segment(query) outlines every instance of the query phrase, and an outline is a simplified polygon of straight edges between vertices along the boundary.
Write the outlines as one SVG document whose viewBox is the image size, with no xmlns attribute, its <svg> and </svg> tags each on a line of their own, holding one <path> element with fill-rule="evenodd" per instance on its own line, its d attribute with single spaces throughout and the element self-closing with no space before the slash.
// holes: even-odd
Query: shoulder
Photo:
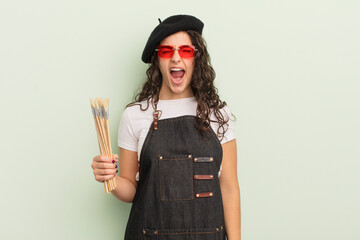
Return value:
<svg viewBox="0 0 360 240">
<path fill-rule="evenodd" d="M 141 128 L 144 124 L 152 121 L 153 105 L 152 107 L 151 101 L 150 101 L 145 100 L 141 102 L 137 102 L 127 107 L 124 111 L 123 116 L 125 115 L 125 118 L 127 118 L 129 122 L 132 126 L 132 128 L 133 126 L 135 133 L 139 125 Z M 138 130 L 142 130 L 140 129 L 138 129 Z"/>
<path fill-rule="evenodd" d="M 144 100 L 140 102 L 135 102 L 128 105 L 124 111 L 124 113 L 128 114 L 129 115 L 136 115 L 145 113 L 150 111 L 154 111 L 151 109 L 153 109 L 152 105 L 151 100 Z"/>
<path fill-rule="evenodd" d="M 152 116 L 153 108 L 150 101 L 148 106 L 146 99 L 145 101 L 139 102 L 126 107 L 126 109 L 124 110 L 120 121 L 118 133 L 118 144 L 119 146 L 132 151 L 136 151 L 138 147 L 138 142 L 142 131 L 148 129 L 152 122 Z"/>
<path fill-rule="evenodd" d="M 235 132 L 234 119 L 229 107 L 226 104 L 225 106 L 217 111 L 213 109 L 211 109 L 211 113 L 210 118 L 211 122 L 211 126 L 216 135 L 218 136 L 221 143 L 222 144 L 223 144 L 232 140 L 236 138 Z M 222 120 L 226 123 L 222 126 L 220 126 L 219 121 L 219 119 L 224 119 Z"/>
<path fill-rule="evenodd" d="M 150 100 L 148 103 L 147 100 L 145 100 L 141 102 L 136 102 L 132 104 L 129 106 L 127 106 L 123 113 L 122 119 L 128 119 L 129 123 L 134 126 L 140 122 L 145 121 L 143 120 L 147 121 L 152 119 L 153 107 Z"/>
<path fill-rule="evenodd" d="M 229 107 L 226 104 L 224 107 L 220 109 L 216 112 L 215 109 L 211 109 L 210 119 L 216 121 L 218 118 L 222 118 L 226 121 L 232 121 L 233 119 L 232 114 Z"/>
</svg>

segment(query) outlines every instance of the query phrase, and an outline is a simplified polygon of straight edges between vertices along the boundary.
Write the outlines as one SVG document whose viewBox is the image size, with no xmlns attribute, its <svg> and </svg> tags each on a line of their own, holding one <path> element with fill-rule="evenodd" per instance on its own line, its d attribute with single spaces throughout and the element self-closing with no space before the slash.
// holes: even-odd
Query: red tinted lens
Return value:
<svg viewBox="0 0 360 240">
<path fill-rule="evenodd" d="M 159 57 L 164 58 L 170 58 L 173 56 L 174 52 L 174 47 L 169 45 L 162 45 L 158 47 L 156 51 L 157 51 Z M 186 45 L 182 45 L 184 46 L 180 46 L 178 52 L 181 58 L 190 58 L 194 57 L 195 53 L 195 51 L 193 47 Z"/>
<path fill-rule="evenodd" d="M 164 58 L 171 58 L 173 55 L 174 51 L 172 47 L 168 46 L 159 46 L 158 51 L 157 49 L 158 55 L 159 57 Z"/>
<path fill-rule="evenodd" d="M 179 51 L 179 55 L 183 58 L 190 58 L 194 57 L 195 53 L 194 49 L 192 47 L 188 46 L 180 46 Z"/>
</svg>

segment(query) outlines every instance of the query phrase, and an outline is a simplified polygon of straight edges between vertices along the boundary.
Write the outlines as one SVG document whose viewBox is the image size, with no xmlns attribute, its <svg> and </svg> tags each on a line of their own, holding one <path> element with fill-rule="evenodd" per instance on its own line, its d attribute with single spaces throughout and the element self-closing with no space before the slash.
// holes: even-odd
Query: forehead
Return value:
<svg viewBox="0 0 360 240">
<path fill-rule="evenodd" d="M 188 45 L 192 45 L 192 44 L 191 40 L 189 36 L 186 32 L 182 31 L 171 35 L 162 40 L 159 45 L 170 45 L 175 46 Z"/>
</svg>

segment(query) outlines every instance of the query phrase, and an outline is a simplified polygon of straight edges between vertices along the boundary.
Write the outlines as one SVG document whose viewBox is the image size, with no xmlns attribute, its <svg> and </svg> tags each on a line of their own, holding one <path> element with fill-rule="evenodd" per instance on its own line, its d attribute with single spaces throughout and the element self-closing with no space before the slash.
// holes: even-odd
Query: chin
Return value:
<svg viewBox="0 0 360 240">
<path fill-rule="evenodd" d="M 176 94 L 180 94 L 185 93 L 185 89 L 183 88 L 179 89 L 181 88 L 171 88 L 172 93 Z"/>
<path fill-rule="evenodd" d="M 177 94 L 186 93 L 188 91 L 189 85 L 187 82 L 187 80 L 185 76 L 181 81 L 177 81 L 180 83 L 176 83 L 171 79 L 168 81 L 169 85 L 171 91 Z"/>
</svg>

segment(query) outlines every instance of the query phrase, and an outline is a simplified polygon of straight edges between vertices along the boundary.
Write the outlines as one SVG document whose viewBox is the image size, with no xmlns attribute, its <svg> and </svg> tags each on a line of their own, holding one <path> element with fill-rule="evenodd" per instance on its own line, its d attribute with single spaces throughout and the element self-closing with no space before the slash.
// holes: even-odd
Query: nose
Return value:
<svg viewBox="0 0 360 240">
<path fill-rule="evenodd" d="M 181 57 L 180 56 L 177 48 L 176 50 L 175 48 L 174 53 L 171 59 L 172 62 L 179 62 Z"/>
</svg>

